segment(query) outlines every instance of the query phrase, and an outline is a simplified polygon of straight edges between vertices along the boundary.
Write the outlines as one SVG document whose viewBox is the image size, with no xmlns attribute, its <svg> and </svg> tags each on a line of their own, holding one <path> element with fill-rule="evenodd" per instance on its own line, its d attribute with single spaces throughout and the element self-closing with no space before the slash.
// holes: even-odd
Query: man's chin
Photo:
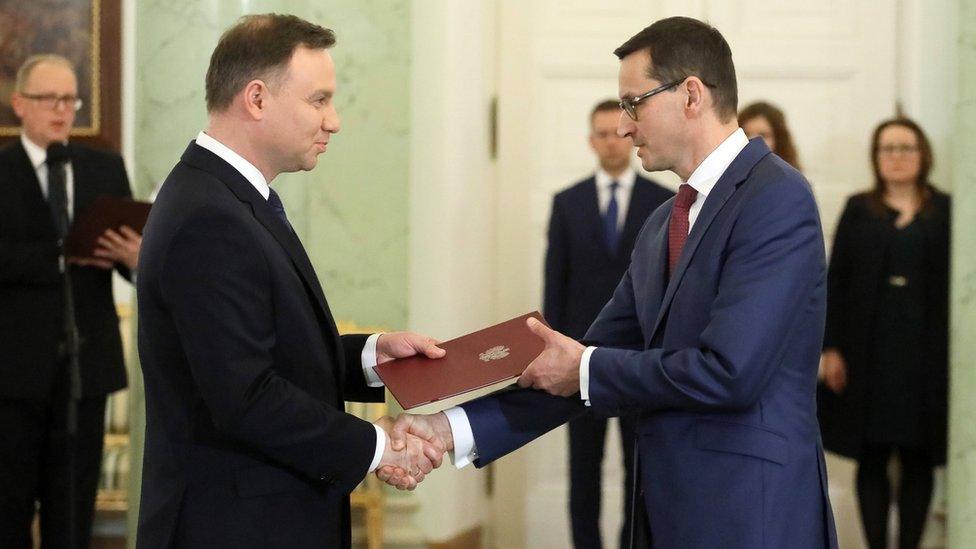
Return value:
<svg viewBox="0 0 976 549">
<path fill-rule="evenodd" d="M 47 148 L 48 145 L 55 143 L 66 143 L 69 138 L 69 133 L 59 133 L 57 134 L 53 134 L 45 135 L 41 136 L 40 140 L 37 144 L 42 146 L 43 148 Z"/>
<path fill-rule="evenodd" d="M 298 171 L 310 171 L 314 169 L 317 165 L 318 159 L 318 155 L 312 155 L 303 159 L 300 167 Z"/>
</svg>

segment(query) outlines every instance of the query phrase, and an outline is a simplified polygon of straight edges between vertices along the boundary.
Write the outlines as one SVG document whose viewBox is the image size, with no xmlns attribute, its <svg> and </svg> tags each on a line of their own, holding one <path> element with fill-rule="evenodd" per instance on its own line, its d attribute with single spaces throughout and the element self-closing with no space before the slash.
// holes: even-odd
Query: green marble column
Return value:
<svg viewBox="0 0 976 549">
<path fill-rule="evenodd" d="M 359 325 L 400 329 L 406 326 L 408 309 L 407 280 L 409 141 L 410 13 L 408 0 L 140 0 L 136 3 L 136 48 L 135 165 L 130 167 L 137 196 L 146 197 L 162 182 L 187 145 L 207 123 L 204 98 L 204 78 L 211 53 L 221 33 L 240 16 L 249 13 L 292 13 L 335 30 L 338 44 L 331 51 L 337 67 L 337 106 L 343 125 L 313 172 L 282 175 L 273 182 L 312 260 L 336 318 Z M 134 534 L 140 481 L 144 404 L 138 366 L 132 380 L 132 437 L 133 449 L 129 527 Z"/>
<path fill-rule="evenodd" d="M 951 364 L 950 449 L 948 471 L 949 508 L 949 546 L 954 549 L 972 547 L 976 536 L 976 336 L 976 231 L 973 226 L 976 215 L 976 0 L 959 0 L 959 44 L 958 48 L 959 78 L 959 95 L 956 107 L 956 127 L 954 133 L 953 199 L 952 292 Z"/>
</svg>

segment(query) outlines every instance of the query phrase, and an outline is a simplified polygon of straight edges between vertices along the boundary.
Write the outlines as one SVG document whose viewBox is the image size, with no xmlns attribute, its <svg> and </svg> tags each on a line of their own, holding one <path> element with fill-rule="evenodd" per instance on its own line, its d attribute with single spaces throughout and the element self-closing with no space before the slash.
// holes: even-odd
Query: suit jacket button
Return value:
<svg viewBox="0 0 976 549">
<path fill-rule="evenodd" d="M 336 483 L 336 479 L 334 476 L 326 475 L 322 475 L 319 480 L 329 485 L 332 485 Z"/>
</svg>

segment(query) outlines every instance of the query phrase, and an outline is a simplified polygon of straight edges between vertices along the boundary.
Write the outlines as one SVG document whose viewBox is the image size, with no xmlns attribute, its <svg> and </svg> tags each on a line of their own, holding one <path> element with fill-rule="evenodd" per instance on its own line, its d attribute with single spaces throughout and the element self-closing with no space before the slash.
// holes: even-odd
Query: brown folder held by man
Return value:
<svg viewBox="0 0 976 549">
<path fill-rule="evenodd" d="M 151 207 L 150 203 L 135 201 L 130 199 L 107 195 L 102 195 L 95 199 L 77 218 L 73 223 L 66 240 L 67 255 L 71 257 L 93 257 L 98 238 L 104 234 L 106 230 L 111 229 L 117 231 L 124 225 L 141 234 L 147 220 Z"/>
<path fill-rule="evenodd" d="M 528 317 L 534 317 L 545 323 L 540 313 L 536 311 L 466 335 L 439 344 L 447 353 L 444 358 L 434 359 L 419 356 L 391 361 L 377 366 L 375 370 L 389 390 L 404 409 L 408 410 L 429 403 L 446 399 L 518 377 L 524 370 L 544 349 L 544 342 L 530 331 L 526 324 Z"/>
</svg>

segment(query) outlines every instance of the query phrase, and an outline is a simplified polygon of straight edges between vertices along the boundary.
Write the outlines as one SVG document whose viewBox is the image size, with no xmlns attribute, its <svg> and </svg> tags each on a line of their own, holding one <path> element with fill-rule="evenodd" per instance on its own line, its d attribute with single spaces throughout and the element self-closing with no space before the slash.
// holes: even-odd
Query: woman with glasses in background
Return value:
<svg viewBox="0 0 976 549">
<path fill-rule="evenodd" d="M 795 147 L 783 113 L 779 108 L 767 102 L 759 101 L 747 106 L 740 111 L 738 117 L 739 125 L 750 139 L 759 136 L 763 138 L 770 150 L 798 170 L 802 172 Z"/>
<path fill-rule="evenodd" d="M 870 548 L 885 548 L 892 488 L 888 476 L 888 459 L 897 454 L 901 473 L 897 500 L 900 530 L 898 548 L 917 548 L 923 533 L 933 488 L 933 468 L 946 461 L 949 231 L 950 198 L 932 186 L 928 179 L 933 162 L 931 146 L 920 126 L 905 117 L 883 121 L 873 132 L 871 155 L 874 171 L 874 189 L 850 197 L 842 214 L 834 238 L 828 277 L 828 312 L 822 366 L 824 386 L 819 391 L 819 411 L 825 448 L 857 460 L 856 486 L 863 525 Z"/>
</svg>

